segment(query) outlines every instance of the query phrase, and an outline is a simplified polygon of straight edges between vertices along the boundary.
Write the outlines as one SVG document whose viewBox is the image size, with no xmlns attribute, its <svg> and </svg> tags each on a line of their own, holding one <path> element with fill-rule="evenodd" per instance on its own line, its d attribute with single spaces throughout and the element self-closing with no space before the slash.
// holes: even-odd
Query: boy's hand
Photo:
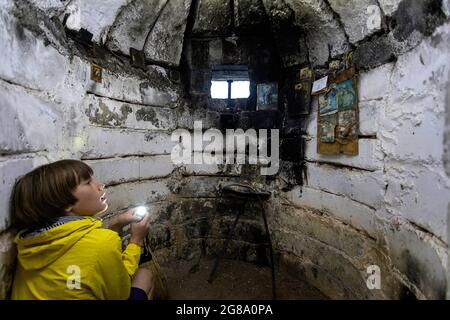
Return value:
<svg viewBox="0 0 450 320">
<path fill-rule="evenodd" d="M 147 235 L 149 231 L 150 214 L 149 216 L 148 214 L 139 222 L 135 222 L 131 224 L 131 236 L 130 243 L 133 243 L 138 245 L 142 247 L 144 243 L 144 240 Z"/>
<path fill-rule="evenodd" d="M 120 232 L 121 229 L 127 225 L 138 220 L 133 214 L 136 208 L 131 208 L 125 212 L 118 215 L 113 218 L 109 224 L 108 228 L 117 232 Z"/>
<path fill-rule="evenodd" d="M 137 208 L 132 208 L 126 211 L 126 212 L 119 215 L 122 226 L 122 227 L 134 222 L 138 221 L 138 220 L 135 215 L 134 217 L 134 212 L 136 209 Z"/>
</svg>

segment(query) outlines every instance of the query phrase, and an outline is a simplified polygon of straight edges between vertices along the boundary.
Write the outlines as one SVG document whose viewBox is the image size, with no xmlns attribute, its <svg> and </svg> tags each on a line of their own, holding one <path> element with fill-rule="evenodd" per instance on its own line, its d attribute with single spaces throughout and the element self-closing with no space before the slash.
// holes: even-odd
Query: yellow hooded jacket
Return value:
<svg viewBox="0 0 450 320">
<path fill-rule="evenodd" d="M 40 233 L 29 237 L 22 237 L 24 231 L 20 232 L 15 239 L 18 250 L 18 258 L 12 291 L 12 299 L 128 299 L 131 287 L 131 278 L 137 269 L 141 252 L 141 247 L 135 244 L 129 244 L 122 253 L 121 246 L 121 239 L 117 233 L 108 229 L 103 229 L 101 221 L 88 217 L 84 217 L 80 219 L 59 224 Z"/>
</svg>

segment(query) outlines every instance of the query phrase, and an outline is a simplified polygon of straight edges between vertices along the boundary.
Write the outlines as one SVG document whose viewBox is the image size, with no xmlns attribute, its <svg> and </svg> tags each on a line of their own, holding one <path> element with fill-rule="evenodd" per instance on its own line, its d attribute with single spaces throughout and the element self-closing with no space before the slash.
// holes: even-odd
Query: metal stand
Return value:
<svg viewBox="0 0 450 320">
<path fill-rule="evenodd" d="M 262 201 L 269 199 L 271 194 L 268 192 L 262 191 L 258 191 L 248 185 L 238 184 L 232 184 L 224 187 L 222 190 L 227 193 L 244 200 L 244 203 L 241 210 L 238 212 L 236 217 L 219 254 L 216 258 L 215 262 L 208 279 L 209 284 L 213 282 L 220 260 L 225 254 L 231 239 L 235 231 L 236 226 L 241 216 L 245 211 L 246 205 L 249 199 L 254 199 L 258 200 L 260 205 L 265 228 L 267 243 L 263 244 L 269 247 L 271 268 L 272 286 L 272 291 L 273 299 L 276 300 L 275 275 L 275 271 L 272 245 L 266 215 Z"/>
<path fill-rule="evenodd" d="M 139 265 L 146 262 L 150 261 L 154 258 L 153 257 L 151 253 L 148 248 L 149 248 L 149 245 L 147 237 L 145 237 L 144 240 L 143 251 L 140 257 L 139 264 Z"/>
</svg>

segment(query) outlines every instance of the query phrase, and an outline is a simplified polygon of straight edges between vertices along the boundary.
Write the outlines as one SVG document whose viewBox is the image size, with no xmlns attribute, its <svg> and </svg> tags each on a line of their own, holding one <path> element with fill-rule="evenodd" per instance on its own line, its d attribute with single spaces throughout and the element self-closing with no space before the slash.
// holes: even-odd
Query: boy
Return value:
<svg viewBox="0 0 450 320">
<path fill-rule="evenodd" d="M 94 178 L 92 169 L 83 162 L 75 160 L 62 160 L 39 167 L 20 178 L 15 185 L 12 197 L 13 224 L 20 230 L 15 239 L 18 251 L 18 260 L 12 290 L 12 299 L 121 299 L 144 300 L 153 293 L 153 276 L 149 270 L 138 267 L 142 247 L 149 228 L 149 216 L 137 223 L 132 209 L 116 217 L 109 226 L 111 230 L 102 228 L 102 222 L 91 216 L 105 211 L 108 207 L 104 184 Z M 121 251 L 121 240 L 117 231 L 131 222 L 131 240 L 125 250 Z"/>
</svg>

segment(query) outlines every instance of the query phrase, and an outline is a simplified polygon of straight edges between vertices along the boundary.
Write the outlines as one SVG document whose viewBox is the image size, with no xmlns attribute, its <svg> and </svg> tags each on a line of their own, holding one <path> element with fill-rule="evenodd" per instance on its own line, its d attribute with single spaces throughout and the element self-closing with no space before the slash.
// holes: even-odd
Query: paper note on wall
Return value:
<svg viewBox="0 0 450 320">
<path fill-rule="evenodd" d="M 313 83 L 312 94 L 316 94 L 326 89 L 328 82 L 328 76 L 326 76 L 322 78 L 318 80 L 317 80 Z"/>
</svg>

